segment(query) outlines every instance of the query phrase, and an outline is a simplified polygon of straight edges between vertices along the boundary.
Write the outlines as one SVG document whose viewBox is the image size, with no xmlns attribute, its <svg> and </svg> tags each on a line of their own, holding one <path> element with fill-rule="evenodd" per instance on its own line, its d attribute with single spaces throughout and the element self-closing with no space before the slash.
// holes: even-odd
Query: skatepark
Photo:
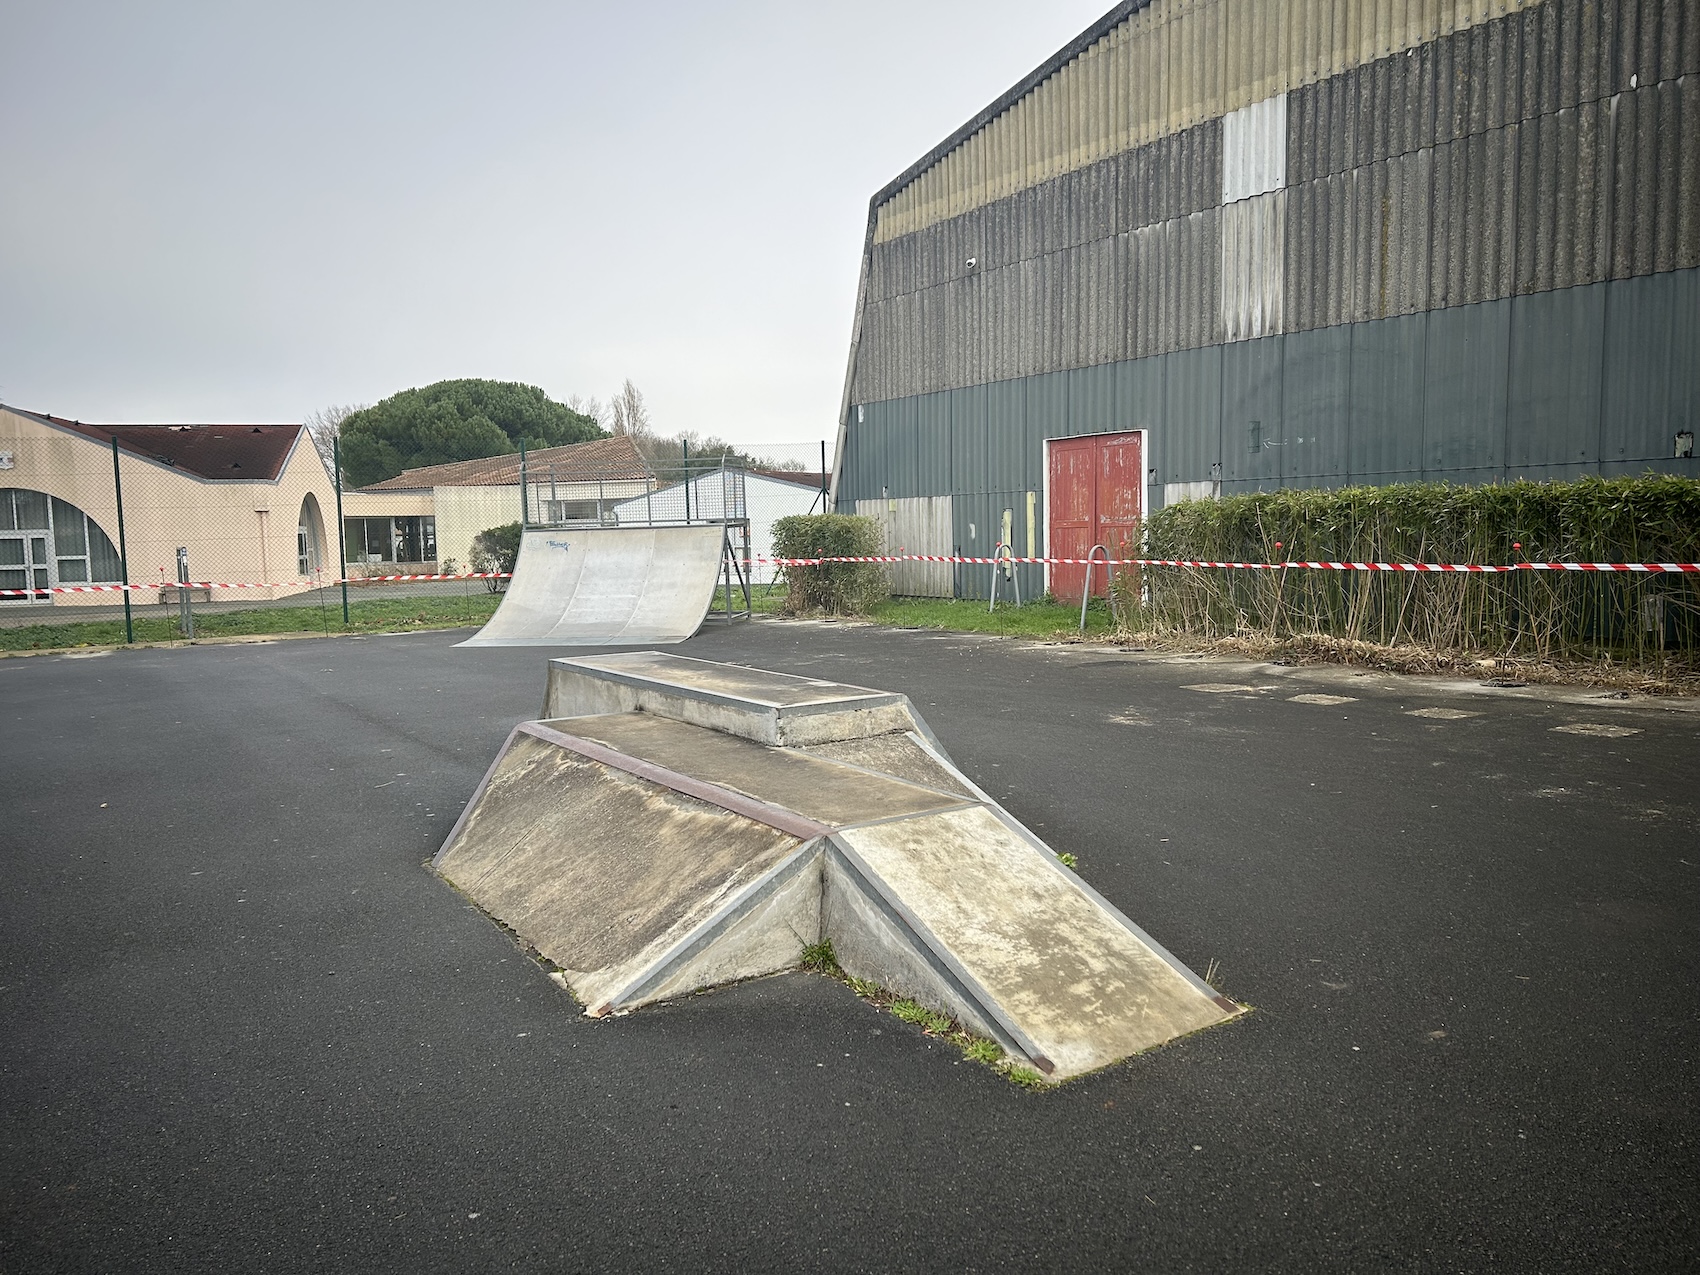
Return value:
<svg viewBox="0 0 1700 1275">
<path fill-rule="evenodd" d="M 457 891 L 431 868 L 513 739 L 590 765 L 522 724 L 576 720 L 575 741 L 632 760 L 762 800 L 737 773 L 756 749 L 810 749 L 622 708 L 585 716 L 548 700 L 551 663 L 604 661 L 598 647 L 454 649 L 467 633 L 277 642 L 0 661 L 11 739 L 3 903 L 8 1140 L 0 1269 L 278 1268 L 853 1269 L 1151 1264 L 1161 1268 L 1672 1268 L 1693 1252 L 1693 1015 L 1679 989 L 1695 975 L 1693 713 L 1590 696 L 818 623 L 709 624 L 668 654 L 907 700 L 909 758 L 936 747 L 940 771 L 887 778 L 886 795 L 1006 816 L 1040 843 L 1078 856 L 1079 883 L 1248 1014 L 1038 1091 L 1023 1089 L 828 978 L 793 970 L 593 1016 L 569 993 L 542 932 L 527 940 L 495 899 Z M 820 783 L 802 817 L 833 830 L 856 822 Z M 725 743 L 672 752 L 684 726 Z"/>
</svg>

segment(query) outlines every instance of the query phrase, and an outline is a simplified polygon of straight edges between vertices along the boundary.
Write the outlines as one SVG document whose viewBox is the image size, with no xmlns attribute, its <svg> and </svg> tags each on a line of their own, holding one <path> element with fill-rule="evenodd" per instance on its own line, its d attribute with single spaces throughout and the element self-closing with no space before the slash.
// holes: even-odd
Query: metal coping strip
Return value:
<svg viewBox="0 0 1700 1275">
<path fill-rule="evenodd" d="M 1012 1044 L 1048 1076 L 1055 1070 L 1055 1065 L 1036 1044 L 998 1005 L 987 989 L 950 953 L 948 948 L 929 927 L 908 909 L 897 895 L 845 840 L 834 834 L 829 840 L 830 846 L 850 873 L 860 881 L 867 896 L 892 920 L 916 939 L 927 962 L 950 982 L 954 983 L 967 1000 L 979 1007 L 989 1021 L 1005 1034 L 1005 1045 Z"/>
<path fill-rule="evenodd" d="M 517 726 L 512 729 L 471 795 L 463 806 L 450 832 L 430 861 L 434 869 L 459 837 L 478 803 L 490 785 L 498 768 L 522 727 Z"/>
<path fill-rule="evenodd" d="M 569 735 L 534 721 L 520 724 L 516 730 L 595 761 L 805 840 L 830 835 L 831 828 L 789 810 L 683 774 L 583 738 Z"/>
</svg>

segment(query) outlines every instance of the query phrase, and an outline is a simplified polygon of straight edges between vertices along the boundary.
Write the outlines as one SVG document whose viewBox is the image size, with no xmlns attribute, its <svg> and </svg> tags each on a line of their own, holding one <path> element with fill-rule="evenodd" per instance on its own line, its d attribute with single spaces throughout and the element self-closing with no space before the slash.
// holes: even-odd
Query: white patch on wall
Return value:
<svg viewBox="0 0 1700 1275">
<path fill-rule="evenodd" d="M 1187 500 L 1205 500 L 1218 498 L 1217 484 L 1209 480 L 1188 482 L 1168 483 L 1163 486 L 1163 506 L 1167 507 Z"/>
<path fill-rule="evenodd" d="M 953 503 L 951 495 L 856 501 L 856 514 L 878 519 L 882 525 L 885 554 L 948 556 L 952 554 Z M 929 597 L 951 597 L 954 593 L 953 565 L 947 562 L 904 562 L 890 565 L 891 591 L 898 596 Z M 970 540 L 974 534 L 970 524 Z"/>
<path fill-rule="evenodd" d="M 1243 340 L 1281 332 L 1284 285 L 1285 168 L 1287 133 L 1287 97 L 1285 92 L 1223 116 L 1223 189 L 1221 269 L 1221 325 L 1225 341 Z"/>
<path fill-rule="evenodd" d="M 1283 93 L 1226 114 L 1223 118 L 1223 205 L 1259 195 L 1286 187 L 1287 95 Z"/>
<path fill-rule="evenodd" d="M 1284 265 L 1285 191 L 1276 191 L 1231 203 L 1222 209 L 1221 317 L 1225 341 L 1243 340 L 1281 332 Z"/>
<path fill-rule="evenodd" d="M 15 456 L 14 452 L 7 450 L 0 450 L 0 470 L 12 470 L 15 466 Z"/>
</svg>

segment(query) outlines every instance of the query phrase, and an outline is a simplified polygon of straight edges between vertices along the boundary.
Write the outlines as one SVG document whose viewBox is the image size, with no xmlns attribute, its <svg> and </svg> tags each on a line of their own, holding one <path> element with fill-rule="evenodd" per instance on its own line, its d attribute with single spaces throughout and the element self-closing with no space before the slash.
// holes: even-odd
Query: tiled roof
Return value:
<svg viewBox="0 0 1700 1275">
<path fill-rule="evenodd" d="M 642 480 L 650 478 L 650 470 L 627 436 L 617 436 L 526 453 L 527 480 L 564 482 Z M 508 455 L 450 463 L 407 470 L 397 476 L 360 489 L 369 492 L 413 490 L 446 486 L 516 486 L 520 480 L 520 458 L 518 452 Z"/>
<path fill-rule="evenodd" d="M 241 424 L 115 425 L 90 424 L 39 413 L 19 413 L 61 427 L 108 446 L 115 437 L 122 451 L 173 467 L 202 478 L 216 480 L 274 480 L 279 477 L 291 451 L 304 427 L 298 424 L 278 425 Z"/>
<path fill-rule="evenodd" d="M 752 468 L 749 473 L 771 479 L 792 483 L 819 491 L 823 487 L 822 474 L 817 472 L 763 468 Z"/>
</svg>

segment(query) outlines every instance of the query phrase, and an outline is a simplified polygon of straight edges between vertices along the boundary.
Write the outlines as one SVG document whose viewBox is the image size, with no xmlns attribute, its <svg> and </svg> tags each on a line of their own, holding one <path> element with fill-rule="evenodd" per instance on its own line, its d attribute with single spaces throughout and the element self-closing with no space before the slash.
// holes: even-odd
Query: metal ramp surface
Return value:
<svg viewBox="0 0 1700 1275">
<path fill-rule="evenodd" d="M 563 528 L 525 531 L 513 576 L 499 609 L 475 636 L 457 645 L 465 647 L 647 645 L 680 643 L 695 633 L 706 617 L 720 578 L 725 548 L 725 528 L 717 526 Z"/>
</svg>

